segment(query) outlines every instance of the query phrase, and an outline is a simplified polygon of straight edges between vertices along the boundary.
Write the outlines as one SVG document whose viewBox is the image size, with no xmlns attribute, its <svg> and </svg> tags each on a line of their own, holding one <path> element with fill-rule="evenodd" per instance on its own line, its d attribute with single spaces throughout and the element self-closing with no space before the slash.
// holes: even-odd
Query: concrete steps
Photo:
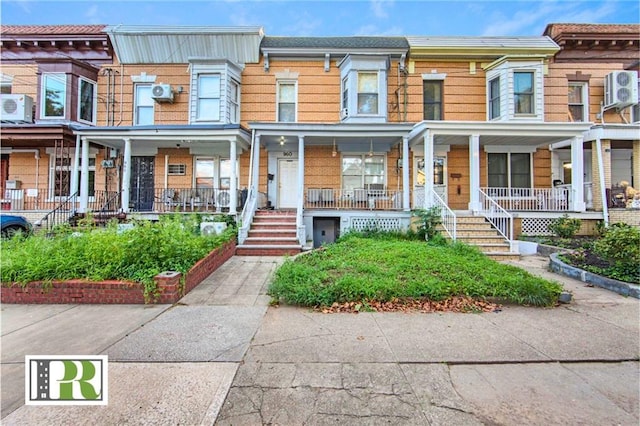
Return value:
<svg viewBox="0 0 640 426">
<path fill-rule="evenodd" d="M 255 215 L 247 236 L 243 244 L 236 246 L 236 254 L 247 256 L 273 256 L 294 255 L 301 252 L 302 248 L 297 239 L 296 219 L 295 212 L 271 210 L 258 210 Z"/>
<path fill-rule="evenodd" d="M 474 216 L 460 215 L 456 217 L 456 235 L 458 240 L 467 244 L 478 247 L 484 254 L 493 259 L 498 261 L 511 260 L 516 260 L 520 257 L 518 253 L 511 253 L 510 244 L 482 216 Z"/>
</svg>

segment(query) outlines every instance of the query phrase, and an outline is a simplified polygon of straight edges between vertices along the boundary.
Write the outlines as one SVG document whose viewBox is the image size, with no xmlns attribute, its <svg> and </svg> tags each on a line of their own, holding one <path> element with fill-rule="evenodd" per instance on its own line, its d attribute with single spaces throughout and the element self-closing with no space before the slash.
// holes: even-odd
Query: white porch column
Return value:
<svg viewBox="0 0 640 426">
<path fill-rule="evenodd" d="M 433 177 L 434 171 L 434 146 L 433 148 L 434 140 L 434 135 L 430 130 L 426 130 L 424 137 L 424 171 L 425 175 L 424 194 L 424 205 L 423 207 L 427 209 L 433 206 L 433 198 L 432 194 L 434 189 Z"/>
<path fill-rule="evenodd" d="M 231 195 L 230 199 L 229 212 L 231 214 L 236 214 L 237 210 L 238 194 L 238 187 L 237 164 L 237 144 L 235 139 L 230 140 L 230 162 L 231 170 L 230 189 Z"/>
<path fill-rule="evenodd" d="M 479 200 L 480 180 L 480 160 L 479 139 L 479 135 L 475 134 L 469 137 L 470 184 L 470 194 L 469 209 L 475 213 L 481 210 L 482 207 Z"/>
<path fill-rule="evenodd" d="M 80 168 L 81 146 L 81 137 L 77 134 L 76 141 L 74 161 L 72 167 L 72 172 L 70 181 L 70 185 L 69 196 L 78 193 L 79 189 L 79 183 L 78 179 Z"/>
<path fill-rule="evenodd" d="M 409 168 L 409 143 L 408 136 L 403 136 L 402 155 L 402 186 L 403 190 L 402 199 L 402 206 L 404 211 L 410 211 L 410 191 Z"/>
<path fill-rule="evenodd" d="M 252 174 L 253 172 L 252 181 L 252 186 L 256 197 L 258 197 L 259 189 L 260 167 L 260 135 L 256 134 L 254 139 L 253 156 L 252 160 L 253 162 Z"/>
<path fill-rule="evenodd" d="M 298 171 L 297 204 L 297 216 L 296 220 L 297 224 L 297 232 L 298 240 L 301 245 L 304 245 L 306 241 L 306 236 L 303 221 L 304 195 L 304 179 L 305 159 L 304 154 L 305 150 L 304 141 L 304 136 L 300 135 L 298 137 Z"/>
<path fill-rule="evenodd" d="M 571 141 L 572 189 L 572 198 L 573 196 L 572 210 L 578 212 L 584 212 L 586 209 L 586 205 L 584 201 L 584 164 L 583 141 L 583 136 L 576 136 Z"/>
<path fill-rule="evenodd" d="M 129 211 L 130 191 L 131 169 L 131 141 L 129 138 L 125 138 L 124 141 L 125 145 L 124 147 L 122 173 L 121 207 L 123 212 L 128 213 Z"/>
<path fill-rule="evenodd" d="M 86 213 L 88 209 L 89 187 L 89 143 L 85 136 L 82 139 L 81 170 L 80 187 L 80 200 L 79 213 Z"/>
</svg>

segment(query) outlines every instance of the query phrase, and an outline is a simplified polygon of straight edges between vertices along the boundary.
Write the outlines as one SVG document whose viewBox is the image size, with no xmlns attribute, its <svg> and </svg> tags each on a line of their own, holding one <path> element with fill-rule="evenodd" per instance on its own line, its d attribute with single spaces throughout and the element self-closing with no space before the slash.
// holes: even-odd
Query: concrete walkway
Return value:
<svg viewBox="0 0 640 426">
<path fill-rule="evenodd" d="M 533 424 L 636 425 L 640 422 L 640 305 L 638 299 L 626 298 L 546 271 L 548 260 L 533 256 L 514 263 L 534 273 L 562 282 L 574 295 L 573 303 L 550 309 L 504 306 L 500 312 L 477 314 L 413 314 L 391 313 L 323 314 L 295 307 L 267 307 L 266 286 L 281 258 L 234 257 L 175 306 L 2 306 L 2 423 L 20 425 L 63 424 L 219 424 L 223 425 L 382 424 L 448 425 L 500 424 L 509 425 Z M 24 354 L 108 354 L 110 374 L 109 403 L 108 407 L 47 407 L 23 406 Z"/>
</svg>

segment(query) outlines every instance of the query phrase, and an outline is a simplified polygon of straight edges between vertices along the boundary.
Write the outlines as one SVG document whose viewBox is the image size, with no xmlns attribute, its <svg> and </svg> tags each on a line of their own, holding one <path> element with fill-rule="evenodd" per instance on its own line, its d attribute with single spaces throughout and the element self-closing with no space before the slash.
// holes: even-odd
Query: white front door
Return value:
<svg viewBox="0 0 640 426">
<path fill-rule="evenodd" d="M 294 208 L 297 206 L 298 190 L 298 184 L 297 180 L 298 170 L 298 159 L 280 159 L 278 163 L 278 208 Z"/>
<path fill-rule="evenodd" d="M 434 158 L 434 174 L 433 179 L 434 187 L 434 191 L 442 198 L 445 203 L 447 202 L 447 189 L 446 162 L 447 158 L 443 156 L 438 156 Z M 414 159 L 414 205 L 421 208 L 424 198 L 424 187 L 425 181 L 424 162 L 423 157 L 416 156 Z"/>
</svg>

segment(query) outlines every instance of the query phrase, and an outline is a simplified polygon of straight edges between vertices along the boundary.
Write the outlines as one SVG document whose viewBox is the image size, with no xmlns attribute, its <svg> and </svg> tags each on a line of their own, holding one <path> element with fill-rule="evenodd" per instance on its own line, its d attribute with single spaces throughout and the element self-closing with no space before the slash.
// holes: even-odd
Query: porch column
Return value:
<svg viewBox="0 0 640 426">
<path fill-rule="evenodd" d="M 301 245 L 304 245 L 306 241 L 306 236 L 303 221 L 304 195 L 304 154 L 305 147 L 304 144 L 304 136 L 300 135 L 298 137 L 298 166 L 297 211 L 296 219 L 297 225 L 297 232 L 298 240 Z"/>
<path fill-rule="evenodd" d="M 79 213 L 86 213 L 88 209 L 89 187 L 89 143 L 85 136 L 82 139 L 81 170 L 80 189 L 80 200 Z"/>
<path fill-rule="evenodd" d="M 74 160 L 72 167 L 72 172 L 70 182 L 70 186 L 69 195 L 77 194 L 79 190 L 79 183 L 78 179 L 80 168 L 81 146 L 81 137 L 77 134 L 76 141 Z"/>
<path fill-rule="evenodd" d="M 572 210 L 578 212 L 584 212 L 586 209 L 586 205 L 584 201 L 584 166 L 583 143 L 583 136 L 576 136 L 571 141 L 572 187 L 572 191 L 573 201 Z"/>
<path fill-rule="evenodd" d="M 433 145 L 434 141 L 434 136 L 431 130 L 426 130 L 424 137 L 424 171 L 425 175 L 424 194 L 424 205 L 423 207 L 427 209 L 433 206 L 433 198 L 432 194 L 434 189 L 433 177 L 434 169 L 433 163 L 434 155 L 434 149 Z"/>
<path fill-rule="evenodd" d="M 131 169 L 131 140 L 128 138 L 124 138 L 124 154 L 122 169 L 122 181 L 121 202 L 122 210 L 125 214 L 129 212 L 130 191 Z"/>
<path fill-rule="evenodd" d="M 254 192 L 256 199 L 258 199 L 259 188 L 260 166 L 260 135 L 256 134 L 255 136 L 253 150 L 253 155 L 252 162 L 253 160 L 252 172 L 253 176 L 252 177 L 252 188 Z"/>
<path fill-rule="evenodd" d="M 480 180 L 480 164 L 479 135 L 475 134 L 474 135 L 470 135 L 469 140 L 470 182 L 470 194 L 469 209 L 474 213 L 479 212 L 482 208 L 479 200 Z"/>
<path fill-rule="evenodd" d="M 230 140 L 230 159 L 231 171 L 230 188 L 231 196 L 230 198 L 229 213 L 234 215 L 237 211 L 238 192 L 237 177 L 237 147 L 236 140 Z"/>
<path fill-rule="evenodd" d="M 402 199 L 402 206 L 404 211 L 410 211 L 410 191 L 409 168 L 409 143 L 408 136 L 403 136 L 402 155 L 402 180 L 403 182 L 402 186 L 403 190 Z"/>
</svg>

